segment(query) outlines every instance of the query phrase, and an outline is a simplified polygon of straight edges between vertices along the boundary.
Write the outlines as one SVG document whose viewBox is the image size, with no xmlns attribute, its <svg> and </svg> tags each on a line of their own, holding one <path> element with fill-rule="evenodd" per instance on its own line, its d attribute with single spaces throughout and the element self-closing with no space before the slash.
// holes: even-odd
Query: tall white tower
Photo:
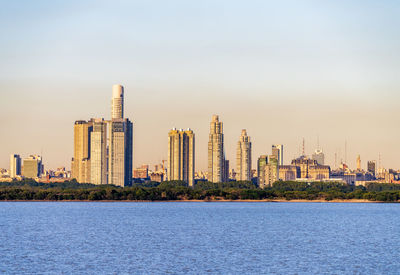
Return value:
<svg viewBox="0 0 400 275">
<path fill-rule="evenodd" d="M 111 118 L 114 119 L 122 119 L 124 116 L 124 90 L 123 86 L 119 85 L 113 85 L 112 90 L 112 105 Z"/>
</svg>

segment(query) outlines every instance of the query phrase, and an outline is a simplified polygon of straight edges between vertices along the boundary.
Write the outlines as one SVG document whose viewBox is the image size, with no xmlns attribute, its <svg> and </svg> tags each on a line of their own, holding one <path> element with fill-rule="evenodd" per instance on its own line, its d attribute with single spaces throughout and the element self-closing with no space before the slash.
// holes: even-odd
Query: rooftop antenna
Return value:
<svg viewBox="0 0 400 275">
<path fill-rule="evenodd" d="M 381 170 L 381 154 L 379 151 L 379 159 L 378 166 L 378 170 Z"/>
<path fill-rule="evenodd" d="M 303 136 L 302 150 L 302 155 L 305 156 L 305 140 Z"/>
<path fill-rule="evenodd" d="M 345 162 L 347 165 L 347 140 L 345 140 L 345 154 L 344 159 L 345 157 Z"/>
<path fill-rule="evenodd" d="M 319 135 L 317 135 L 317 149 L 320 150 L 319 137 Z"/>
<path fill-rule="evenodd" d="M 337 153 L 335 150 L 335 168 L 337 168 Z"/>
</svg>

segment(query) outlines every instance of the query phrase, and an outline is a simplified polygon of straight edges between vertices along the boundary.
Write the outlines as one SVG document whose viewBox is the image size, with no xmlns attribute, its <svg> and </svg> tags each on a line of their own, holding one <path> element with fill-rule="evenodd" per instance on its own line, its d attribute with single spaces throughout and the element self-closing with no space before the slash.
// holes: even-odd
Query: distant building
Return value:
<svg viewBox="0 0 400 275">
<path fill-rule="evenodd" d="M 300 177 L 301 172 L 299 167 L 294 165 L 281 165 L 283 166 L 279 166 L 279 179 L 283 181 L 293 181 Z"/>
<path fill-rule="evenodd" d="M 309 178 L 313 179 L 314 180 L 320 180 L 329 179 L 330 177 L 330 167 L 325 165 L 313 165 L 309 166 Z"/>
<path fill-rule="evenodd" d="M 224 155 L 224 160 L 223 171 L 222 176 L 223 182 L 228 182 L 229 180 L 229 174 L 230 164 L 229 160 L 226 160 Z"/>
<path fill-rule="evenodd" d="M 330 177 L 330 167 L 325 165 L 320 165 L 316 159 L 310 159 L 302 154 L 302 156 L 296 159 L 292 160 L 292 165 L 300 168 L 300 174 L 298 178 L 304 179 L 319 180 L 329 179 Z"/>
<path fill-rule="evenodd" d="M 210 124 L 210 129 L 208 147 L 208 181 L 217 183 L 227 181 L 226 175 L 228 174 L 229 168 L 226 172 L 225 154 L 224 149 L 224 144 L 223 123 L 219 121 L 219 115 L 213 115 L 212 120 Z"/>
<path fill-rule="evenodd" d="M 138 179 L 138 178 L 143 179 L 147 179 L 149 177 L 148 168 L 144 167 L 140 167 L 142 168 L 137 168 L 133 170 L 133 178 Z"/>
<path fill-rule="evenodd" d="M 268 163 L 268 157 L 265 155 L 263 155 L 259 157 L 257 163 L 257 182 L 258 186 L 265 186 L 265 168 Z"/>
<path fill-rule="evenodd" d="M 268 187 L 272 187 L 273 183 L 274 183 L 279 180 L 279 169 L 278 160 L 274 155 L 270 155 L 272 156 L 269 156 L 267 165 L 265 167 L 265 183 L 262 185 L 260 185 L 261 188 Z"/>
<path fill-rule="evenodd" d="M 358 155 L 356 161 L 356 163 L 357 171 L 361 171 L 361 159 L 360 155 Z"/>
<path fill-rule="evenodd" d="M 33 179 L 37 177 L 40 177 L 43 172 L 43 170 L 42 157 L 37 155 L 31 155 L 30 157 L 23 159 L 23 163 L 22 174 L 25 178 L 31 178 Z"/>
<path fill-rule="evenodd" d="M 252 145 L 249 137 L 245 129 L 243 129 L 237 145 L 236 163 L 237 165 L 237 174 L 236 179 L 239 181 L 250 181 L 252 177 L 251 172 L 251 164 L 252 160 L 251 155 Z"/>
<path fill-rule="evenodd" d="M 16 176 L 21 175 L 21 157 L 17 154 L 12 154 L 10 157 L 10 166 L 9 175 L 11 178 L 15 178 Z"/>
<path fill-rule="evenodd" d="M 92 127 L 90 147 L 90 183 L 98 185 L 103 185 L 107 184 L 107 125 L 104 119 L 93 119 L 92 122 Z"/>
<path fill-rule="evenodd" d="M 272 145 L 272 155 L 274 155 L 277 160 L 279 165 L 284 165 L 283 149 L 283 145 L 281 144 L 274 144 L 276 145 Z"/>
<path fill-rule="evenodd" d="M 357 180 L 357 176 L 356 173 L 351 173 L 340 171 L 342 172 L 333 172 L 330 177 L 333 179 L 342 179 L 346 184 L 351 185 L 355 185 Z"/>
<path fill-rule="evenodd" d="M 113 118 L 109 123 L 110 128 L 109 133 L 109 148 L 108 171 L 108 183 L 118 186 L 127 186 L 131 185 L 132 174 L 133 156 L 133 124 L 129 119 L 125 118 Z M 115 113 L 119 113 L 116 110 Z"/>
<path fill-rule="evenodd" d="M 324 165 L 324 162 L 325 156 L 322 150 L 318 149 L 313 153 L 312 158 L 313 160 L 318 161 L 316 162 L 320 165 Z"/>
<path fill-rule="evenodd" d="M 376 176 L 376 161 L 368 161 L 367 164 L 367 168 L 368 172 L 369 172 L 375 176 Z"/>
<path fill-rule="evenodd" d="M 309 171 L 309 167 L 312 166 L 318 165 L 317 161 L 309 158 L 303 155 L 296 159 L 292 160 L 292 165 L 297 166 L 300 168 L 300 178 L 310 178 Z"/>
<path fill-rule="evenodd" d="M 168 167 L 167 171 L 168 175 L 168 180 L 181 180 L 186 182 L 190 186 L 194 186 L 195 157 L 195 136 L 192 130 L 189 129 L 185 131 L 181 130 L 173 129 L 168 133 Z"/>
<path fill-rule="evenodd" d="M 71 177 L 76 179 L 80 183 L 91 183 L 91 170 L 90 159 L 91 147 L 90 149 L 91 141 L 91 133 L 93 129 L 93 120 L 87 121 L 79 120 L 74 122 L 74 156 L 71 163 Z"/>
<path fill-rule="evenodd" d="M 156 182 L 160 182 L 160 183 L 164 181 L 164 174 L 161 172 L 152 172 L 154 173 L 150 173 L 150 180 Z"/>
<path fill-rule="evenodd" d="M 236 180 L 237 174 L 237 172 L 233 169 L 229 169 L 229 180 Z"/>
</svg>

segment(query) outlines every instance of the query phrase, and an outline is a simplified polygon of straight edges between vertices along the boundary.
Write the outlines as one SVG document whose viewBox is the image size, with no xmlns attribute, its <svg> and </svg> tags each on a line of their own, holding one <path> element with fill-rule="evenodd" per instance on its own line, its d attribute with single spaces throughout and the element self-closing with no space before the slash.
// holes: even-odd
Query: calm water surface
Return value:
<svg viewBox="0 0 400 275">
<path fill-rule="evenodd" d="M 148 203 L 113 202 L 0 202 L 0 273 L 13 274 L 171 274 L 383 274 L 400 274 L 400 204 L 306 203 L 204 203 L 184 202 Z"/>
</svg>

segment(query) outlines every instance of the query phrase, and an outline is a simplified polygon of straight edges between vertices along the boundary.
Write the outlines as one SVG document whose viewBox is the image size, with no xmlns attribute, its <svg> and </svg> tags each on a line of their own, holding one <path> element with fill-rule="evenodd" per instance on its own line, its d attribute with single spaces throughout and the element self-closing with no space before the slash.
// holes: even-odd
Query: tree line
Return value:
<svg viewBox="0 0 400 275">
<path fill-rule="evenodd" d="M 400 198 L 400 185 L 395 184 L 370 183 L 365 186 L 352 186 L 340 183 L 317 183 L 295 182 L 275 182 L 272 187 L 261 189 L 251 182 L 243 181 L 222 183 L 200 182 L 193 187 L 188 187 L 184 181 L 168 181 L 160 183 L 156 182 L 137 183 L 130 187 L 120 187 L 109 185 L 80 184 L 73 180 L 60 183 L 38 183 L 33 180 L 26 179 L 21 181 L 5 182 L 0 182 L 0 200 L 45 200 L 58 201 L 67 200 L 100 201 L 105 200 L 128 201 L 160 201 L 183 200 L 202 200 L 206 201 L 223 200 L 274 200 L 278 199 L 293 200 L 337 200 L 362 199 L 383 202 L 398 202 Z"/>
</svg>

